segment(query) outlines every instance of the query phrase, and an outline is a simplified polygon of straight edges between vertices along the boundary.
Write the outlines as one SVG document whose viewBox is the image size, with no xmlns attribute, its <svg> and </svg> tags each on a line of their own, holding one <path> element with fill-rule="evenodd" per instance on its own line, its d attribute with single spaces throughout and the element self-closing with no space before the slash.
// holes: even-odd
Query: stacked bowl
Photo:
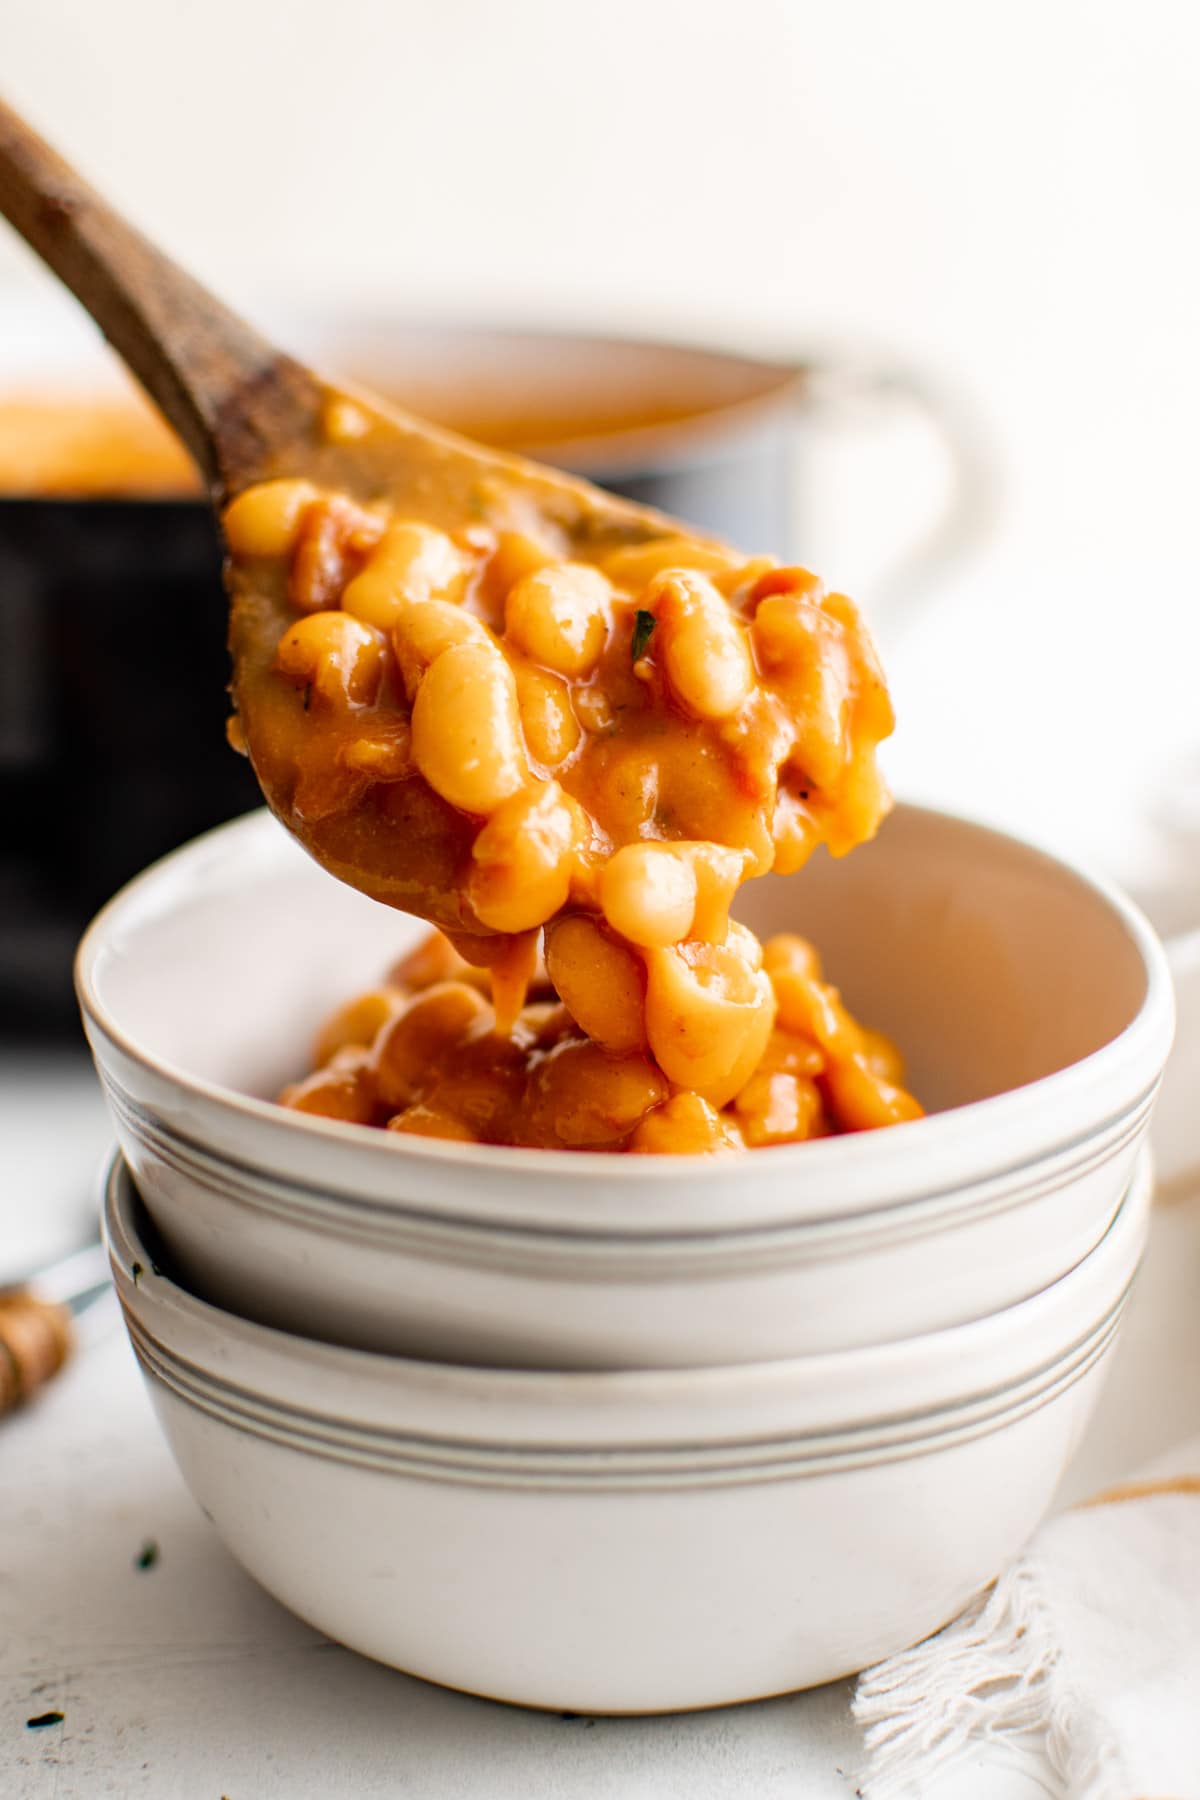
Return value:
<svg viewBox="0 0 1200 1800">
<path fill-rule="evenodd" d="M 110 1254 L 131 1338 L 183 1475 L 235 1555 L 283 1602 L 343 1643 L 421 1676 L 499 1699 L 575 1711 L 652 1711 L 728 1703 L 814 1684 L 858 1668 L 935 1630 L 1005 1565 L 1043 1516 L 1097 1397 L 1145 1236 L 1150 1194 L 1144 1135 L 1172 1033 L 1171 989 L 1160 947 L 1136 911 L 1106 887 L 1018 841 L 943 814 L 901 806 L 872 846 L 753 886 L 740 910 L 759 934 L 796 929 L 814 940 L 852 1008 L 900 1042 L 929 1118 L 877 1132 L 708 1160 L 499 1149 L 372 1131 L 277 1108 L 268 1098 L 300 1071 L 314 1027 L 346 994 L 370 985 L 425 928 L 364 899 L 312 866 L 265 814 L 225 826 L 155 866 L 112 901 L 86 934 L 77 965 L 80 1003 L 122 1145 L 105 1197 Z"/>
</svg>

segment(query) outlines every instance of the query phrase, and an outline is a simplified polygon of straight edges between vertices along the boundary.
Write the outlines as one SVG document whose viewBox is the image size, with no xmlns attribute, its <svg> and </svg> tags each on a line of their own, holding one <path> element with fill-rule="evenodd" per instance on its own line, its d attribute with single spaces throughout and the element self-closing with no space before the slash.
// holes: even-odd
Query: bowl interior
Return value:
<svg viewBox="0 0 1200 1800">
<path fill-rule="evenodd" d="M 960 1106 L 1048 1076 L 1102 1048 L 1132 1023 L 1147 996 L 1148 976 L 1140 927 L 1103 891 L 1059 862 L 1001 834 L 940 814 L 901 805 L 874 843 L 839 863 L 820 853 L 800 875 L 751 883 L 738 910 L 760 934 L 794 929 L 812 937 L 854 1011 L 902 1044 L 914 1088 L 931 1111 Z M 324 1014 L 360 988 L 376 984 L 391 961 L 427 928 L 354 893 L 311 863 L 267 814 L 255 814 L 202 838 L 132 883 L 94 924 L 81 956 L 81 975 L 99 1007 L 144 1056 L 219 1086 L 267 1098 L 306 1068 L 311 1035 Z"/>
<path fill-rule="evenodd" d="M 911 1084 L 929 1111 L 937 1111 L 993 1096 L 1052 1074 L 1103 1048 L 1132 1023 L 1147 996 L 1146 959 L 1128 920 L 1103 891 L 1062 863 L 1015 839 L 943 814 L 901 805 L 873 842 L 839 862 L 820 852 L 797 877 L 748 884 L 737 910 L 759 934 L 794 929 L 811 938 L 855 1015 L 895 1038 L 905 1055 Z"/>
</svg>

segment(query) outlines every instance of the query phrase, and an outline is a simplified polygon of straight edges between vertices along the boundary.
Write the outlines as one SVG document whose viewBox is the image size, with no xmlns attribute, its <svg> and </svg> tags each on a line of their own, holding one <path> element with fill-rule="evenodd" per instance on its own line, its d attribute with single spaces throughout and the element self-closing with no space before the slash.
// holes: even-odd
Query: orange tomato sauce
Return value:
<svg viewBox="0 0 1200 1800">
<path fill-rule="evenodd" d="M 714 1154 L 777 1145 L 881 1126 L 920 1116 L 920 1106 L 904 1088 L 900 1055 L 890 1040 L 857 1024 L 822 976 L 816 954 L 804 940 L 787 934 L 767 941 L 763 955 L 774 1003 L 772 1024 L 755 1067 L 730 1100 L 719 1109 L 694 1090 L 673 1086 L 644 1048 L 603 1049 L 583 1032 L 543 968 L 535 975 L 530 998 L 509 1032 L 498 1032 L 485 977 L 459 957 L 445 938 L 436 933 L 395 967 L 378 987 L 352 998 L 322 1025 L 313 1048 L 314 1072 L 284 1090 L 280 1101 L 297 1110 L 408 1134 L 542 1148 L 638 1153 Z"/>
<path fill-rule="evenodd" d="M 234 743 L 249 750 L 268 799 L 285 824 L 332 872 L 445 930 L 467 965 L 490 969 L 490 1000 L 462 972 L 423 987 L 404 971 L 371 1001 L 355 1002 L 372 1038 L 340 1043 L 288 1103 L 394 1128 L 491 1142 L 647 1149 L 736 1149 L 913 1117 L 919 1108 L 900 1086 L 895 1052 L 848 1020 L 808 950 L 765 948 L 729 914 L 743 880 L 772 871 L 791 873 L 822 843 L 837 856 L 873 835 L 891 803 L 875 762 L 878 743 L 894 724 L 884 679 L 867 630 L 853 604 L 811 574 L 676 534 L 594 517 L 560 525 L 531 471 L 528 497 L 512 464 L 501 500 L 473 488 L 455 491 L 401 456 L 400 481 L 341 481 L 339 448 L 370 432 L 372 416 L 336 394 L 328 400 L 327 456 L 311 478 L 279 478 L 244 490 L 225 510 L 233 597 Z M 390 1071 L 401 1039 L 428 1030 L 416 1088 Z"/>
</svg>

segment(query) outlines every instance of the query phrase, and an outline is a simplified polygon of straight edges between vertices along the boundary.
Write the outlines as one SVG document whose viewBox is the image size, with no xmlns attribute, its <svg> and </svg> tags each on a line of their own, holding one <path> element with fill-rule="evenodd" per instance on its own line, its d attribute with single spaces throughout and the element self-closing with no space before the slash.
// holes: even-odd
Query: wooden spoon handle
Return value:
<svg viewBox="0 0 1200 1800">
<path fill-rule="evenodd" d="M 281 353 L 161 252 L 107 204 L 39 135 L 0 99 L 0 211 L 73 292 L 179 434 L 215 496 L 235 491 L 274 465 L 278 452 L 302 437 L 316 415 L 321 390 L 311 373 Z"/>
<path fill-rule="evenodd" d="M 0 1294 L 0 1416 L 23 1403 L 60 1369 L 70 1352 L 73 1337 L 70 1313 L 65 1307 L 24 1292 Z"/>
</svg>

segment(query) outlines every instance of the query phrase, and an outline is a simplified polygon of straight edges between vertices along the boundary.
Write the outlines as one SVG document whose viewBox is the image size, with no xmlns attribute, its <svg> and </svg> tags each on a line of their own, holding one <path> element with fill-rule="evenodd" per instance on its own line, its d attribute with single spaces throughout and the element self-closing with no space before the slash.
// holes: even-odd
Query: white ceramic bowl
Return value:
<svg viewBox="0 0 1200 1800">
<path fill-rule="evenodd" d="M 618 1157 L 447 1144 L 334 1123 L 274 1107 L 267 1097 L 304 1068 L 308 1042 L 323 1013 L 380 973 L 425 928 L 328 878 L 263 814 L 200 838 L 134 881 L 98 916 L 81 945 L 77 980 L 87 1028 L 124 1150 L 164 1241 L 196 1290 L 246 1316 L 335 1342 L 388 1352 L 520 1367 L 668 1367 L 761 1360 L 876 1343 L 981 1317 L 1049 1285 L 1084 1257 L 1104 1233 L 1126 1188 L 1170 1042 L 1173 1006 L 1160 946 L 1139 914 L 1112 891 L 1010 838 L 947 816 L 902 806 L 875 842 L 840 864 L 822 856 L 798 876 L 752 883 L 743 912 L 761 932 L 794 927 L 813 935 L 854 1008 L 905 1046 L 916 1090 L 939 1116 L 879 1132 L 721 1159 Z"/>
<path fill-rule="evenodd" d="M 897 1650 L 941 1625 L 1010 1560 L 1044 1515 L 1096 1398 L 1147 1227 L 1149 1184 L 1146 1163 L 1105 1238 L 1079 1267 L 1042 1294 L 979 1322 L 888 1346 L 737 1368 L 564 1374 L 429 1364 L 332 1347 L 253 1324 L 191 1296 L 160 1269 L 131 1180 L 118 1163 L 108 1188 L 106 1224 L 117 1289 L 153 1401 L 185 1480 L 234 1555 L 280 1601 L 344 1644 L 428 1679 L 502 1700 L 579 1711 L 660 1711 L 733 1702 L 824 1682 Z"/>
</svg>

